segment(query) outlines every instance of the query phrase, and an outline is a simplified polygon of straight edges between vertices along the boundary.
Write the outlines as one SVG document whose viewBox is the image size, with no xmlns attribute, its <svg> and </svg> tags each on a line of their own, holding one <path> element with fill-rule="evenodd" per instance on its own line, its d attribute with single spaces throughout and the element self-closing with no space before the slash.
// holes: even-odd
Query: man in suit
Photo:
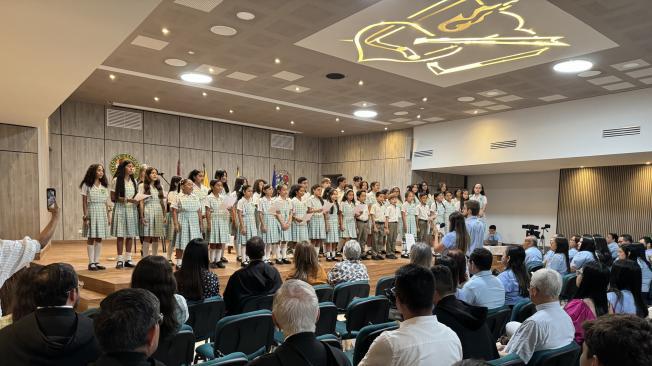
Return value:
<svg viewBox="0 0 652 366">
<path fill-rule="evenodd" d="M 315 334 L 316 322 L 319 316 L 318 300 L 314 288 L 305 282 L 298 280 L 288 280 L 279 288 L 274 299 L 272 315 L 274 322 L 283 332 L 286 337 L 284 341 L 273 353 L 264 355 L 249 364 L 253 366 L 281 366 L 302 365 L 325 366 L 337 366 L 350 365 L 349 361 L 341 350 L 316 340 Z"/>
<path fill-rule="evenodd" d="M 59 263 L 52 263 L 39 270 L 34 279 L 34 299 L 37 310 L 4 329 L 0 330 L 0 354 L 2 358 L 2 363 L 8 365 L 84 365 L 97 359 L 101 351 L 93 331 L 93 322 L 90 318 L 76 313 L 74 309 L 79 299 L 79 286 L 77 274 L 69 264 Z"/>
<path fill-rule="evenodd" d="M 438 321 L 452 329 L 457 335 L 461 341 L 464 360 L 468 358 L 490 360 L 498 358 L 498 354 L 492 334 L 485 322 L 487 315 L 487 308 L 483 307 L 473 306 L 459 300 L 455 296 L 456 290 L 450 269 L 443 265 L 435 265 L 431 270 L 435 278 L 435 294 L 434 299 L 435 307 L 432 313 L 437 316 Z"/>
</svg>

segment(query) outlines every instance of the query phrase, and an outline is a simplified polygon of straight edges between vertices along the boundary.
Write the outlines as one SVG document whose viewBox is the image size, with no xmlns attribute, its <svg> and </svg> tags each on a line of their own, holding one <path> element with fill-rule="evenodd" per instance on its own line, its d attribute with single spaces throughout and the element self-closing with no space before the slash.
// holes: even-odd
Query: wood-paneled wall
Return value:
<svg viewBox="0 0 652 366">
<path fill-rule="evenodd" d="M 4 187 L 0 191 L 0 238 L 7 239 L 20 239 L 27 235 L 34 237 L 39 233 L 39 199 L 45 199 L 45 192 L 39 193 L 38 188 L 38 137 L 36 128 L 4 124 L 0 124 L 0 187 Z"/>
<path fill-rule="evenodd" d="M 600 233 L 604 235 L 609 232 L 624 233 L 630 233 L 635 238 L 652 233 L 652 166 L 638 165 L 634 166 L 621 166 L 575 169 L 563 169 L 560 173 L 558 220 L 558 231 L 567 235 L 576 234 L 591 234 Z"/>
<path fill-rule="evenodd" d="M 464 185 L 464 175 L 460 175 L 443 173 L 424 171 L 412 171 L 412 182 L 419 183 L 425 181 L 429 183 L 429 187 L 431 192 L 436 192 L 439 188 L 439 182 L 445 182 L 449 189 L 465 188 Z M 469 182 L 470 185 L 474 183 Z"/>
<path fill-rule="evenodd" d="M 67 101 L 49 118 L 50 144 L 50 185 L 58 190 L 62 217 L 54 239 L 59 240 L 81 239 L 81 199 L 78 186 L 88 166 L 101 161 L 106 166 L 117 153 L 130 153 L 140 162 L 159 168 L 168 180 L 176 173 L 177 161 L 181 161 L 181 172 L 185 177 L 193 169 L 201 169 L 204 164 L 211 179 L 216 169 L 225 169 L 229 175 L 229 185 L 233 185 L 237 169 L 250 180 L 260 177 L 270 181 L 274 169 L 287 170 L 293 182 L 300 176 L 305 176 L 312 182 L 319 180 L 319 138 L 296 135 L 294 151 L 270 148 L 270 131 L 204 120 L 143 111 L 143 130 L 135 130 L 107 127 L 105 121 L 105 106 L 75 101 Z M 0 139 L 0 144 L 15 144 L 21 139 L 17 137 L 8 142 Z M 15 160 L 2 158 L 3 163 Z M 35 136 L 32 150 L 36 152 Z M 38 227 L 38 215 L 34 221 Z M 1 195 L 0 202 L 6 202 Z M 35 202 L 31 207 L 39 206 Z"/>
</svg>

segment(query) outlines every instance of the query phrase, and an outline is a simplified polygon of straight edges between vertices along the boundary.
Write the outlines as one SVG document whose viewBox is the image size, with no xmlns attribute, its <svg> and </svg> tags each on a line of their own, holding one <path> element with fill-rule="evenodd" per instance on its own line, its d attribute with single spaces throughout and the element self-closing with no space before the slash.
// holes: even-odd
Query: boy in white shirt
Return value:
<svg viewBox="0 0 652 366">
<path fill-rule="evenodd" d="M 428 199 L 428 195 L 425 193 L 421 193 L 419 196 L 419 203 L 417 207 L 417 241 L 422 242 L 427 242 L 428 231 L 429 227 L 428 223 L 430 219 L 430 208 L 427 203 Z"/>
<path fill-rule="evenodd" d="M 370 218 L 373 223 L 373 235 L 374 237 L 372 251 L 372 259 L 377 260 L 385 259 L 380 254 L 383 248 L 384 240 L 388 230 L 385 224 L 385 208 L 384 204 L 385 196 L 383 192 L 377 192 L 376 195 L 377 202 L 372 205 L 370 213 Z"/>
<path fill-rule="evenodd" d="M 395 249 L 395 245 L 398 233 L 398 218 L 401 213 L 400 208 L 396 206 L 398 198 L 395 194 L 391 194 L 389 200 L 390 204 L 385 209 L 385 227 L 387 227 L 386 257 L 386 258 L 391 259 L 398 259 L 394 253 Z"/>
</svg>

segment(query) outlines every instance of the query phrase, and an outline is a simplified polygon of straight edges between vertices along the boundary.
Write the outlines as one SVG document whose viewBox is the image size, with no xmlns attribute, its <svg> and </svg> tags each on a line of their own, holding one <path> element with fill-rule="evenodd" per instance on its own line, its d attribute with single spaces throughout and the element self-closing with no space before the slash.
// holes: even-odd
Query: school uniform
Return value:
<svg viewBox="0 0 652 366">
<path fill-rule="evenodd" d="M 439 229 L 439 224 L 444 223 L 445 223 L 444 216 L 445 218 L 445 208 L 442 202 L 435 201 L 431 206 L 431 211 L 434 215 L 434 221 L 436 224 L 432 231 L 434 232 Z"/>
<path fill-rule="evenodd" d="M 450 221 L 449 219 L 451 214 L 458 210 L 457 209 L 454 203 L 455 202 L 443 200 L 444 214 L 444 221 L 443 221 L 446 225 L 446 231 L 448 232 L 450 229 Z"/>
<path fill-rule="evenodd" d="M 322 213 L 323 204 L 318 197 L 313 197 L 308 201 L 307 206 L 313 210 L 318 210 L 317 212 L 313 211 L 311 218 L 308 225 L 309 231 L 309 236 L 311 240 L 321 240 L 326 239 L 326 226 L 323 211 Z"/>
<path fill-rule="evenodd" d="M 340 238 L 339 217 L 339 210 L 337 204 L 333 204 L 332 208 L 328 211 L 328 221 L 327 223 L 328 227 L 328 231 L 326 237 L 326 243 L 338 243 Z"/>
<path fill-rule="evenodd" d="M 292 198 L 293 216 L 304 221 L 300 222 L 292 222 L 292 241 L 297 242 L 301 242 L 308 241 L 309 239 L 308 227 L 307 223 L 304 219 L 307 213 L 307 208 L 306 203 L 296 197 Z"/>
<path fill-rule="evenodd" d="M 481 211 L 485 207 L 487 203 L 487 199 L 485 195 L 479 194 L 472 194 L 474 195 L 470 195 L 469 200 L 473 200 L 479 202 Z"/>
<path fill-rule="evenodd" d="M 342 201 L 340 205 L 342 212 L 342 224 L 344 229 L 341 233 L 341 238 L 349 239 L 352 238 L 357 238 L 356 228 L 355 213 L 355 204 L 351 202 Z"/>
<path fill-rule="evenodd" d="M 202 214 L 203 230 L 202 234 L 205 234 L 205 230 L 207 229 L 207 222 L 205 216 L 205 204 L 204 202 L 210 191 L 208 188 L 202 185 L 197 186 L 199 185 L 194 184 L 193 187 L 193 194 L 197 196 L 199 200 Z"/>
<path fill-rule="evenodd" d="M 417 219 L 418 217 L 417 226 L 417 241 L 425 242 L 428 235 L 429 227 L 430 209 L 428 205 L 420 203 L 417 206 Z"/>
<path fill-rule="evenodd" d="M 403 228 L 402 209 L 402 201 L 398 200 L 396 205 L 395 206 L 398 211 L 398 215 L 397 224 L 398 222 L 397 229 L 397 236 L 395 240 L 396 243 L 402 243 L 402 240 L 404 236 Z"/>
<path fill-rule="evenodd" d="M 159 190 L 153 186 L 150 186 L 150 197 L 144 200 L 143 216 L 146 222 L 143 226 L 141 232 L 142 236 L 147 237 L 163 238 L 165 233 L 164 226 L 164 217 L 161 199 L 159 199 Z M 142 194 L 145 194 L 145 188 L 142 182 L 137 191 Z"/>
<path fill-rule="evenodd" d="M 292 241 L 292 227 L 295 225 L 293 224 L 290 216 L 292 209 L 292 204 L 290 199 L 283 199 L 280 197 L 275 197 L 275 204 L 279 209 L 280 216 L 283 222 L 289 222 L 290 226 L 287 230 L 283 230 L 279 222 L 279 241 L 283 242 L 287 242 Z"/>
<path fill-rule="evenodd" d="M 396 206 L 391 204 L 385 208 L 385 216 L 388 223 L 388 232 L 386 246 L 386 252 L 388 256 L 394 253 L 397 235 L 398 233 L 398 220 L 400 213 L 400 209 Z"/>
<path fill-rule="evenodd" d="M 258 235 L 258 231 L 257 231 L 255 214 L 256 210 L 256 206 L 254 204 L 252 199 L 248 200 L 243 197 L 237 202 L 237 209 L 239 213 L 241 213 L 243 222 L 241 224 L 247 232 L 245 233 L 241 232 L 240 226 L 238 226 L 239 244 L 241 245 L 245 245 L 246 241 L 253 237 Z"/>
<path fill-rule="evenodd" d="M 280 238 L 280 225 L 276 216 L 276 209 L 274 205 L 274 200 L 270 198 L 262 197 L 258 202 L 258 211 L 262 213 L 262 223 L 266 227 L 266 232 L 261 231 L 260 235 L 265 243 L 266 244 L 275 244 L 279 242 Z"/>
<path fill-rule="evenodd" d="M 402 206 L 402 212 L 405 212 L 406 215 L 405 222 L 406 229 L 404 234 L 409 234 L 413 235 L 416 241 L 417 235 L 417 210 L 418 206 L 416 202 L 412 200 L 412 203 L 404 202 Z"/>
<path fill-rule="evenodd" d="M 172 216 L 171 207 L 176 201 L 177 196 L 179 192 L 173 191 L 169 191 L 167 197 L 167 203 L 168 209 L 167 216 L 166 239 L 172 241 L 174 238 L 174 225 Z"/>
<path fill-rule="evenodd" d="M 366 243 L 369 233 L 369 210 L 368 206 L 364 203 L 356 202 L 356 205 L 364 205 L 364 207 L 360 214 L 356 219 L 357 239 L 364 253 L 364 247 Z"/>
<path fill-rule="evenodd" d="M 128 202 L 121 202 L 117 199 L 114 207 L 112 224 L 111 229 L 111 235 L 117 238 L 133 238 L 139 236 L 138 227 L 138 212 L 136 204 Z M 129 180 L 125 180 L 125 191 L 124 198 L 129 199 L 134 197 L 136 193 L 136 187 L 132 182 L 130 178 Z M 111 192 L 115 192 L 116 182 L 116 178 L 114 178 L 111 184 Z"/>
<path fill-rule="evenodd" d="M 201 204 L 199 198 L 193 194 L 188 195 L 181 193 L 176 198 L 176 202 L 171 207 L 177 210 L 177 218 L 180 230 L 176 235 L 176 241 L 175 246 L 177 249 L 184 250 L 188 243 L 193 239 L 202 238 L 202 233 L 200 227 L 199 214 L 197 213 L 201 211 Z"/>
<path fill-rule="evenodd" d="M 81 195 L 87 197 L 87 210 L 88 224 L 84 225 L 83 236 L 87 238 L 97 238 L 102 239 L 108 237 L 110 234 L 109 229 L 107 208 L 109 205 L 109 200 L 110 196 L 108 188 L 101 185 L 94 185 L 90 187 L 84 184 L 81 189 Z"/>
<path fill-rule="evenodd" d="M 385 237 L 384 229 L 385 219 L 385 206 L 377 202 L 373 205 L 369 214 L 373 217 L 374 223 L 378 230 L 373 232 L 374 238 L 372 249 L 373 255 L 378 255 L 383 249 Z"/>
<path fill-rule="evenodd" d="M 223 207 L 224 201 L 224 196 L 220 195 L 216 197 L 215 195 L 209 194 L 203 204 L 210 209 L 211 215 L 211 229 L 208 238 L 208 242 L 212 244 L 226 244 L 230 242 L 231 226 L 231 216 L 229 210 Z"/>
</svg>

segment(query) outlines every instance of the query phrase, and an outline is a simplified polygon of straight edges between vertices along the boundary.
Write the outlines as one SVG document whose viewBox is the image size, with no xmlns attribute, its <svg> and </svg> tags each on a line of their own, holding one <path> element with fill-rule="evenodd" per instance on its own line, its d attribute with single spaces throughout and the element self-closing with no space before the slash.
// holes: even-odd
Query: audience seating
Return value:
<svg viewBox="0 0 652 366">
<path fill-rule="evenodd" d="M 94 318 L 100 311 L 100 309 L 98 308 L 88 308 L 88 309 L 82 312 L 81 314 L 86 316 L 89 318 L 94 319 Z"/>
<path fill-rule="evenodd" d="M 211 343 L 201 345 L 196 350 L 198 357 L 206 359 L 213 359 L 228 355 L 234 352 L 242 352 L 246 354 L 248 359 L 251 360 L 265 353 L 271 346 L 274 340 L 274 325 L 272 319 L 272 313 L 268 310 L 259 310 L 257 311 L 224 317 L 217 323 L 214 335 L 211 339 Z"/>
<path fill-rule="evenodd" d="M 358 365 L 365 356 L 374 340 L 384 331 L 395 330 L 399 327 L 399 322 L 386 322 L 386 323 L 370 325 L 363 327 L 358 333 L 356 337 L 354 350 L 345 352 L 354 366 Z"/>
<path fill-rule="evenodd" d="M 564 275 L 562 281 L 562 287 L 560 295 L 560 299 L 564 300 L 568 300 L 572 299 L 577 289 L 576 279 L 577 275 L 574 273 L 569 273 Z"/>
<path fill-rule="evenodd" d="M 225 310 L 225 304 L 223 299 L 219 296 L 214 296 L 216 297 L 207 298 L 202 301 L 188 302 L 189 317 L 186 323 L 187 324 L 192 327 L 195 337 L 195 342 L 206 341 L 214 334 L 215 328 L 215 324 L 224 316 Z"/>
<path fill-rule="evenodd" d="M 377 324 L 386 323 L 388 320 L 390 304 L 389 300 L 384 296 L 374 296 L 370 297 L 354 299 L 347 308 L 346 313 L 346 322 L 338 321 L 336 327 L 338 333 L 342 339 L 351 339 L 356 337 L 359 330 L 364 327 L 371 324 Z"/>
<path fill-rule="evenodd" d="M 543 350 L 535 352 L 526 366 L 569 366 L 576 365 L 582 348 L 573 342 L 568 345 L 554 350 Z M 510 354 L 495 360 L 488 361 L 489 364 L 493 366 L 507 366 L 526 365 L 516 354 Z"/>
<path fill-rule="evenodd" d="M 494 360 L 487 361 L 488 364 L 492 366 L 523 366 L 526 364 L 515 354 L 509 354 L 498 359 Z"/>
<path fill-rule="evenodd" d="M 543 262 L 539 261 L 533 261 L 526 264 L 526 269 L 527 267 L 528 272 L 532 273 L 544 267 L 544 266 Z"/>
<path fill-rule="evenodd" d="M 317 339 L 318 340 L 322 342 L 330 345 L 339 349 L 342 349 L 342 347 L 340 339 L 336 336 L 332 334 L 323 334 L 325 335 L 318 336 Z"/>
<path fill-rule="evenodd" d="M 335 336 L 337 319 L 338 314 L 336 306 L 331 302 L 319 303 L 319 317 L 316 324 L 315 335 L 318 337 L 324 335 L 331 335 Z M 285 337 L 281 330 L 275 330 L 274 337 L 276 345 L 280 345 L 284 341 Z"/>
<path fill-rule="evenodd" d="M 536 312 L 536 306 L 529 299 L 525 299 L 515 304 L 512 310 L 510 321 L 516 321 L 521 323 L 529 317 Z"/>
<path fill-rule="evenodd" d="M 319 303 L 326 302 L 332 302 L 333 300 L 333 296 L 334 288 L 327 284 L 323 284 L 321 285 L 317 285 L 313 286 L 317 295 L 318 301 Z"/>
<path fill-rule="evenodd" d="M 386 291 L 392 288 L 394 285 L 395 280 L 395 276 L 391 275 L 393 276 L 387 276 L 381 277 L 378 281 L 376 285 L 375 294 L 377 296 L 381 295 L 385 295 Z"/>
<path fill-rule="evenodd" d="M 248 365 L 249 361 L 247 357 L 244 353 L 236 352 L 220 358 L 219 359 L 211 360 L 198 364 L 200 366 L 243 366 Z"/>
<path fill-rule="evenodd" d="M 152 357 L 168 366 L 191 365 L 193 361 L 195 338 L 192 330 L 183 329 L 172 336 L 165 339 L 160 339 L 157 350 L 152 356 Z"/>
<path fill-rule="evenodd" d="M 242 309 L 242 313 L 245 313 L 260 310 L 272 310 L 273 301 L 274 297 L 274 294 L 270 294 L 266 295 L 255 296 L 249 297 L 243 301 Z"/>
<path fill-rule="evenodd" d="M 354 281 L 350 282 L 347 282 L 336 285 L 334 289 L 333 300 L 338 309 L 338 311 L 342 312 L 346 311 L 347 307 L 353 299 L 358 298 L 364 298 L 369 296 L 370 288 L 368 281 Z"/>
<path fill-rule="evenodd" d="M 510 319 L 512 310 L 506 305 L 498 308 L 489 309 L 487 314 L 486 323 L 492 333 L 493 339 L 494 341 L 504 334 L 503 333 L 505 326 Z"/>
</svg>

